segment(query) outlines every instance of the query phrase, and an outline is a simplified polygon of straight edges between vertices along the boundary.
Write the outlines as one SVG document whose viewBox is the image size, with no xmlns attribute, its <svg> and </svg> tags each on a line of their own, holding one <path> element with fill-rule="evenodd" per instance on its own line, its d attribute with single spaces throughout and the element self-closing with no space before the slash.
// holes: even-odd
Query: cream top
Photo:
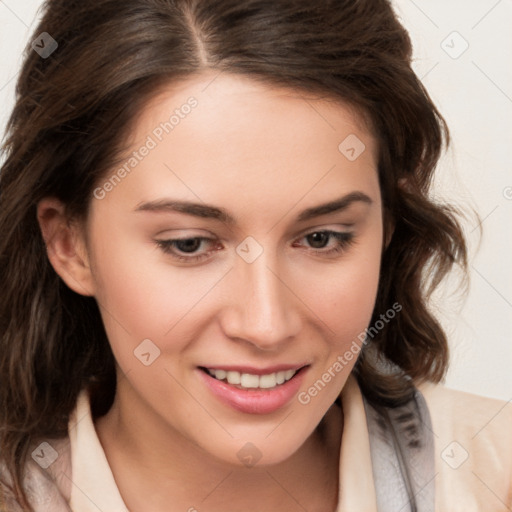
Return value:
<svg viewBox="0 0 512 512">
<path fill-rule="evenodd" d="M 512 510 L 512 403 L 478 396 L 429 383 L 419 386 L 429 408 L 434 433 L 435 453 L 435 509 L 439 512 L 503 512 Z M 60 476 L 57 481 L 73 512 L 129 512 L 120 494 L 92 420 L 87 392 L 82 390 L 69 423 L 69 447 L 71 451 L 71 471 L 59 467 Z M 337 512 L 377 512 L 376 497 L 373 477 L 366 417 L 361 392 L 355 378 L 351 374 L 341 394 L 344 417 L 344 426 L 340 452 L 340 488 Z"/>
</svg>

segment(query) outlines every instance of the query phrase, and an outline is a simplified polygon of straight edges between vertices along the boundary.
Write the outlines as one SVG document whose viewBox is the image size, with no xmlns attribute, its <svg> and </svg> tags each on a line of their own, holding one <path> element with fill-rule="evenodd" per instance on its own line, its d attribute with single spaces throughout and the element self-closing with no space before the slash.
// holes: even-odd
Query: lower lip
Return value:
<svg viewBox="0 0 512 512">
<path fill-rule="evenodd" d="M 288 381 L 272 389 L 251 389 L 245 390 L 234 387 L 225 382 L 216 379 L 200 369 L 197 370 L 208 387 L 221 401 L 234 409 L 244 413 L 253 414 L 269 414 L 283 407 L 289 403 L 297 393 L 301 385 L 306 368 L 302 368 Z"/>
</svg>

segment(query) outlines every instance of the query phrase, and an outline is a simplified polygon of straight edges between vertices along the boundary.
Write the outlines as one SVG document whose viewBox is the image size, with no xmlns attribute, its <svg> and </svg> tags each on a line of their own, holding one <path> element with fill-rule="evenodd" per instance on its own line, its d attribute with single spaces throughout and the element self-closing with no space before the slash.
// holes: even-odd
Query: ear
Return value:
<svg viewBox="0 0 512 512">
<path fill-rule="evenodd" d="M 68 287 L 77 293 L 86 296 L 94 296 L 94 283 L 90 268 L 84 233 L 78 224 L 70 221 L 66 214 L 64 205 L 59 200 L 52 198 L 45 198 L 37 204 L 37 218 L 47 250 L 47 255 L 52 266 Z"/>
</svg>

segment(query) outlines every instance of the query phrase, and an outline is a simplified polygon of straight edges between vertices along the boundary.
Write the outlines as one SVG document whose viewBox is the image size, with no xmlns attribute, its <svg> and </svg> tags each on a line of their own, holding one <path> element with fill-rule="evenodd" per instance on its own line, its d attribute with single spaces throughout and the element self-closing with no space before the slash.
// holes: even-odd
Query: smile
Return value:
<svg viewBox="0 0 512 512">
<path fill-rule="evenodd" d="M 213 395 L 225 405 L 240 412 L 248 414 L 270 414 L 290 404 L 299 390 L 305 374 L 308 370 L 310 365 L 282 365 L 271 368 L 261 369 L 249 367 L 227 367 L 223 368 L 209 367 L 197 367 L 198 375 L 202 381 Z"/>
<path fill-rule="evenodd" d="M 291 379 L 298 371 L 293 369 L 260 375 L 248 373 L 241 373 L 237 371 L 228 371 L 220 369 L 214 369 L 206 368 L 206 371 L 217 380 L 225 382 L 240 389 L 270 389 L 283 384 Z"/>
</svg>

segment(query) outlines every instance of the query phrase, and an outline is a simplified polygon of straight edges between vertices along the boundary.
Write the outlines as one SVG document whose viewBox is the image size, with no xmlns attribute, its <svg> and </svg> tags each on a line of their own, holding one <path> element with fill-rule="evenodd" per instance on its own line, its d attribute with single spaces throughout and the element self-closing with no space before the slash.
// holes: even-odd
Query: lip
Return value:
<svg viewBox="0 0 512 512">
<path fill-rule="evenodd" d="M 216 379 L 200 368 L 196 368 L 200 377 L 211 392 L 223 403 L 240 412 L 248 414 L 269 414 L 278 410 L 289 404 L 299 390 L 309 366 L 280 365 L 261 369 L 239 366 L 224 366 L 220 367 L 212 366 L 207 368 L 221 369 L 228 371 L 235 371 L 260 375 L 293 369 L 298 371 L 291 379 L 273 389 L 254 389 L 242 390 Z"/>
</svg>

